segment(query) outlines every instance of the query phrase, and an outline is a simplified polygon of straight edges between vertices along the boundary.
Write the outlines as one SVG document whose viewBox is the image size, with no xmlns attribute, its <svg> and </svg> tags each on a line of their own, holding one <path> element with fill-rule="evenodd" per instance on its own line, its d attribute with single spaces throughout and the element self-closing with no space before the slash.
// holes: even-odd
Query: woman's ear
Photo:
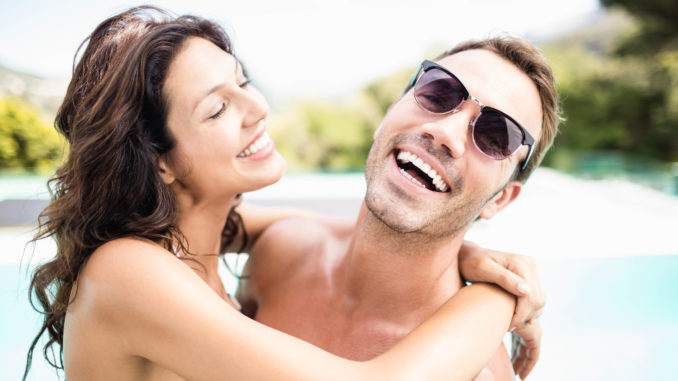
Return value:
<svg viewBox="0 0 678 381">
<path fill-rule="evenodd" d="M 490 200 L 485 205 L 481 210 L 479 216 L 485 219 L 490 219 L 516 199 L 522 190 L 522 183 L 518 181 L 511 181 L 499 192 Z"/>
<path fill-rule="evenodd" d="M 176 176 L 173 171 L 168 164 L 167 159 L 167 155 L 161 155 L 157 160 L 158 171 L 159 171 L 161 177 L 166 184 L 172 184 L 176 180 Z"/>
</svg>

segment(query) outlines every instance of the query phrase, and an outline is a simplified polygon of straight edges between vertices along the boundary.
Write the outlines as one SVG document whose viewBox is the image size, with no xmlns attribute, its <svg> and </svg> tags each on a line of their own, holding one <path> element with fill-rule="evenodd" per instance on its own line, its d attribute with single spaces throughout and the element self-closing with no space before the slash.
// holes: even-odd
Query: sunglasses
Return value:
<svg viewBox="0 0 678 381">
<path fill-rule="evenodd" d="M 443 67 L 431 61 L 425 60 L 420 66 L 404 92 L 408 92 L 414 86 L 414 98 L 421 108 L 433 114 L 444 114 L 457 112 L 465 101 L 470 99 L 480 105 L 480 113 L 471 123 L 473 130 L 472 134 L 474 143 L 479 150 L 488 157 L 498 160 L 502 160 L 509 157 L 523 145 L 529 146 L 529 152 L 521 167 L 521 171 L 525 169 L 532 154 L 535 140 L 521 125 L 508 115 L 501 111 L 483 104 L 476 98 L 471 96 L 460 80 L 453 74 Z"/>
</svg>

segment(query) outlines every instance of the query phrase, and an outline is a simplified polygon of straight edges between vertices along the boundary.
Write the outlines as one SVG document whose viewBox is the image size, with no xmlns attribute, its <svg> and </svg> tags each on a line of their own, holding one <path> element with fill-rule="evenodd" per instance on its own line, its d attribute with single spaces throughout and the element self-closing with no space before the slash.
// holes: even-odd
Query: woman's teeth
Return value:
<svg viewBox="0 0 678 381">
<path fill-rule="evenodd" d="M 400 151 L 397 156 L 397 160 L 401 163 L 411 163 L 427 176 L 429 177 L 432 183 L 439 192 L 446 192 L 448 189 L 448 185 L 444 182 L 439 174 L 420 158 L 414 154 L 407 151 Z M 401 167 L 401 172 L 407 175 L 406 177 L 419 185 L 424 186 L 418 181 L 411 176 L 409 176 Z"/>
<path fill-rule="evenodd" d="M 244 158 L 253 155 L 263 148 L 267 146 L 271 143 L 271 140 L 267 133 L 265 133 L 255 141 L 243 151 L 236 156 L 239 158 Z"/>
</svg>

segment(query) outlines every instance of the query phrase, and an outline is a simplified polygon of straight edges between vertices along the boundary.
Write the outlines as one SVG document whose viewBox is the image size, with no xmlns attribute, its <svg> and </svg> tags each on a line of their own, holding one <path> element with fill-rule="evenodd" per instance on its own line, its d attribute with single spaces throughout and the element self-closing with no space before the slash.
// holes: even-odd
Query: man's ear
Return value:
<svg viewBox="0 0 678 381">
<path fill-rule="evenodd" d="M 160 175 L 163 181 L 168 185 L 173 183 L 176 179 L 175 175 L 170 167 L 167 162 L 167 155 L 161 155 L 157 160 L 157 164 Z"/>
<path fill-rule="evenodd" d="M 479 216 L 485 219 L 490 219 L 515 200 L 522 190 L 522 183 L 518 181 L 511 181 L 499 192 L 490 200 L 485 205 L 481 210 Z"/>
</svg>

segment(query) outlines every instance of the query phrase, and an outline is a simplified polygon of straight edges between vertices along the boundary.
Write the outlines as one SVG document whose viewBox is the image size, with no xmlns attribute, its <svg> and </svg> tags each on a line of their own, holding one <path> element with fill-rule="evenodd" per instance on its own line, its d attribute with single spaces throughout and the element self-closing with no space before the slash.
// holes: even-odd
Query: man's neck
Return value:
<svg viewBox="0 0 678 381">
<path fill-rule="evenodd" d="M 341 273 L 338 279 L 346 292 L 343 296 L 344 306 L 348 311 L 375 317 L 393 318 L 398 316 L 408 320 L 419 320 L 425 318 L 436 309 L 461 287 L 462 283 L 458 268 L 458 252 L 463 240 L 463 232 L 444 239 L 424 239 L 407 234 L 394 232 L 371 216 L 363 203 L 349 249 L 340 268 Z"/>
</svg>

